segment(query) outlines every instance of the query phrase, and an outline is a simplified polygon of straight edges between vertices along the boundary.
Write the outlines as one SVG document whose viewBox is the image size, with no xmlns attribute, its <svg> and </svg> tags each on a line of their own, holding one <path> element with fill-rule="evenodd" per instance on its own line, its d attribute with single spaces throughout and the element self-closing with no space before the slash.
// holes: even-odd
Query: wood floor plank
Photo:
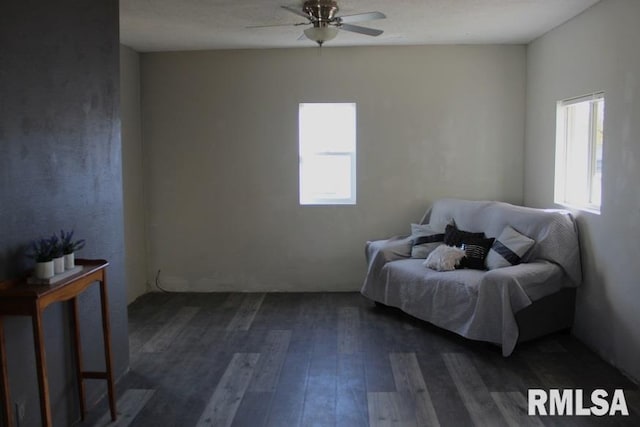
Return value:
<svg viewBox="0 0 640 427">
<path fill-rule="evenodd" d="M 391 353 L 389 356 L 394 379 L 396 386 L 396 390 L 400 392 L 409 392 L 413 393 L 426 391 L 427 389 L 423 376 L 416 358 L 415 353 Z"/>
<path fill-rule="evenodd" d="M 223 303 L 222 306 L 223 309 L 238 308 L 243 301 L 244 301 L 246 294 L 240 293 L 229 293 Z"/>
<path fill-rule="evenodd" d="M 464 405 L 442 358 L 439 353 L 433 354 L 430 348 L 428 353 L 417 353 L 417 358 L 421 368 L 425 382 L 430 390 L 430 397 L 436 411 L 440 424 L 446 426 L 469 426 L 473 424 L 467 409 Z"/>
<path fill-rule="evenodd" d="M 245 331 L 249 330 L 256 315 L 265 297 L 265 293 L 254 293 L 250 294 L 246 294 L 241 304 L 236 313 L 227 326 L 227 330 L 241 330 Z"/>
<path fill-rule="evenodd" d="M 216 320 L 216 316 L 212 316 L 209 310 L 201 308 L 200 310 L 182 330 L 175 339 L 171 346 L 176 352 L 198 352 L 203 355 L 208 353 L 210 348 L 220 343 L 221 337 L 224 332 L 218 328 L 214 327 Z"/>
<path fill-rule="evenodd" d="M 337 370 L 337 358 L 336 354 L 330 355 L 314 353 L 310 364 L 304 398 L 304 404 L 301 424 L 303 427 L 312 426 L 334 426 L 336 419 L 336 392 Z"/>
<path fill-rule="evenodd" d="M 258 353 L 236 353 L 233 357 L 197 423 L 197 427 L 209 426 L 222 427 L 227 426 L 231 426 L 239 405 L 253 375 L 254 370 L 260 356 Z"/>
<path fill-rule="evenodd" d="M 582 379 L 579 377 L 585 377 L 582 372 L 578 372 L 574 371 L 575 367 L 572 359 L 567 353 L 544 353 L 535 351 L 528 354 L 525 358 L 525 362 L 538 379 L 539 388 L 576 388 L 571 385 L 577 385 L 576 381 Z M 578 370 L 585 368 L 577 367 Z"/>
<path fill-rule="evenodd" d="M 336 356 L 338 343 L 337 336 L 338 332 L 337 311 L 335 302 L 333 301 L 332 294 L 322 294 L 320 300 L 317 304 L 317 310 L 314 316 L 313 331 L 313 352 L 315 356 Z"/>
<path fill-rule="evenodd" d="M 291 337 L 291 331 L 287 330 L 272 330 L 267 333 L 264 345 L 260 351 L 261 357 L 255 370 L 253 378 L 249 388 L 250 392 L 274 392 L 275 390 L 282 366 L 284 362 Z"/>
<path fill-rule="evenodd" d="M 476 369 L 470 359 L 465 355 L 461 353 L 444 353 L 442 356 L 448 371 L 475 425 L 492 427 L 506 425 L 505 421 L 491 397 L 489 392 Z"/>
<path fill-rule="evenodd" d="M 505 358 L 498 352 L 479 352 L 474 355 L 473 362 L 483 381 L 490 391 L 498 391 L 502 392 L 515 391 L 523 392 L 530 388 L 535 388 L 540 386 L 540 382 L 534 373 L 521 358 L 519 353 L 512 354 L 509 358 Z"/>
<path fill-rule="evenodd" d="M 527 398 L 520 392 L 491 392 L 491 397 L 498 407 L 509 427 L 541 427 L 544 425 L 538 416 L 528 416 L 528 407 Z"/>
<path fill-rule="evenodd" d="M 276 389 L 273 397 L 269 415 L 266 425 L 269 427 L 276 427 L 289 426 L 294 427 L 300 425 L 304 403 L 305 391 L 310 364 L 310 354 L 305 352 L 289 352 L 284 362 Z"/>
<path fill-rule="evenodd" d="M 418 426 L 424 426 L 437 427 L 441 426 L 432 401 L 430 395 L 427 391 L 414 394 L 415 402 L 415 415 Z"/>
<path fill-rule="evenodd" d="M 232 427 L 263 427 L 266 423 L 273 397 L 273 393 L 269 392 L 253 392 L 247 391 L 244 395 L 232 423 Z"/>
<path fill-rule="evenodd" d="M 129 320 L 129 340 L 130 354 L 137 354 L 143 347 L 157 332 L 161 328 L 168 322 L 182 306 L 181 303 L 183 299 L 176 296 L 158 292 L 144 295 L 137 299 L 129 310 L 130 315 Z"/>
<path fill-rule="evenodd" d="M 163 353 L 150 353 L 150 368 L 139 366 L 135 371 L 139 374 L 137 382 L 141 380 L 145 383 L 148 379 L 153 378 L 153 383 L 157 388 L 155 396 L 145 407 L 136 420 L 135 426 L 145 427 L 168 426 L 195 426 L 232 359 L 232 355 L 221 352 L 213 357 L 200 357 L 196 354 L 175 354 L 171 352 Z M 160 359 L 158 364 L 154 363 L 156 359 Z"/>
<path fill-rule="evenodd" d="M 360 326 L 359 311 L 357 307 L 340 307 L 338 310 L 338 352 L 342 354 L 352 354 L 360 351 L 360 339 L 359 334 Z"/>
<path fill-rule="evenodd" d="M 364 352 L 365 377 L 366 381 L 366 388 L 368 392 L 390 392 L 396 390 L 388 354 L 376 351 Z"/>
<path fill-rule="evenodd" d="M 368 403 L 369 427 L 418 427 L 415 415 L 415 408 L 412 404 L 412 399 L 408 397 L 407 393 L 393 392 L 369 392 L 367 395 Z"/>
<path fill-rule="evenodd" d="M 290 330 L 294 328 L 292 324 L 298 313 L 300 300 L 297 294 L 285 293 L 267 293 L 262 303 L 261 307 L 253 321 L 257 325 L 268 325 L 269 329 L 282 330 Z"/>
<path fill-rule="evenodd" d="M 373 317 L 371 312 L 363 311 L 364 318 L 361 327 L 361 333 L 362 341 L 361 346 L 364 358 L 366 388 L 368 392 L 391 392 L 396 391 L 395 384 L 390 365 L 388 346 L 386 334 L 377 328 L 383 320 Z"/>
<path fill-rule="evenodd" d="M 365 378 L 363 357 L 362 353 L 356 353 L 352 354 L 338 354 L 337 390 L 336 399 L 336 427 L 368 427 L 368 415 L 366 385 Z"/>
<path fill-rule="evenodd" d="M 562 346 L 570 353 L 564 357 L 569 361 L 572 369 L 577 375 L 582 374 L 578 377 L 579 381 L 579 388 L 588 389 L 596 388 L 611 389 L 637 389 L 637 385 L 627 377 L 620 375 L 617 369 L 603 361 L 603 359 L 588 349 L 587 346 L 579 342 L 574 336 L 563 334 Z M 583 375 L 586 371 L 590 375 Z"/>
<path fill-rule="evenodd" d="M 153 292 L 144 295 L 134 301 L 128 308 L 128 316 L 130 323 L 130 329 L 129 333 L 136 332 L 137 329 L 158 321 L 165 321 L 170 315 L 172 306 L 175 306 L 175 298 L 167 294 L 159 292 Z"/>
<path fill-rule="evenodd" d="M 186 325 L 195 315 L 200 309 L 197 307 L 182 307 L 150 340 L 146 342 L 142 348 L 142 352 L 147 353 L 164 351 L 170 346 L 176 337 Z"/>
<path fill-rule="evenodd" d="M 155 390 L 143 389 L 129 389 L 117 400 L 117 420 L 114 422 L 111 421 L 111 417 L 109 412 L 105 412 L 103 416 L 94 425 L 94 427 L 102 427 L 106 426 L 121 427 L 127 427 L 132 424 L 138 414 L 151 398 L 155 392 Z"/>
<path fill-rule="evenodd" d="M 415 353 L 391 353 L 389 356 L 397 392 L 409 392 L 415 401 L 416 413 L 416 420 L 419 425 L 439 426 L 440 424 L 421 370 Z"/>
</svg>

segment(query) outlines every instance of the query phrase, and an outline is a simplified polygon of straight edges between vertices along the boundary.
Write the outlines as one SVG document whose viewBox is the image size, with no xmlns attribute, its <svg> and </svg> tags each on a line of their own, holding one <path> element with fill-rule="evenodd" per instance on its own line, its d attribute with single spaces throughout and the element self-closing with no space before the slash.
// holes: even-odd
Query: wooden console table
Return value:
<svg viewBox="0 0 640 427">
<path fill-rule="evenodd" d="M 13 420 L 8 379 L 4 331 L 2 316 L 13 315 L 31 316 L 32 320 L 40 400 L 40 408 L 42 425 L 48 427 L 52 425 L 42 319 L 43 310 L 54 302 L 70 300 L 73 323 L 73 337 L 81 414 L 84 420 L 86 409 L 84 379 L 103 379 L 107 381 L 107 385 L 111 419 L 116 421 L 116 409 L 112 362 L 106 272 L 107 260 L 77 260 L 76 264 L 81 265 L 82 269 L 77 273 L 57 283 L 50 285 L 28 285 L 25 278 L 0 282 L 0 361 L 2 368 L 0 383 L 0 390 L 3 394 L 4 426 L 13 427 Z M 91 372 L 83 370 L 82 354 L 80 339 L 78 305 L 78 296 L 95 282 L 99 282 L 100 289 L 103 336 L 106 372 Z"/>
</svg>

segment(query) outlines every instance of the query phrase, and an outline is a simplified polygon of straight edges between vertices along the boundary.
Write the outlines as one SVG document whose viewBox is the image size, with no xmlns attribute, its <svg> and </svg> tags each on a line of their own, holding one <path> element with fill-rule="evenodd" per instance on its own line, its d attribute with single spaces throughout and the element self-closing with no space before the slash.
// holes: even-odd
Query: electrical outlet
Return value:
<svg viewBox="0 0 640 427">
<path fill-rule="evenodd" d="M 19 402 L 15 402 L 15 416 L 17 420 L 17 425 L 18 427 L 24 425 L 25 415 L 25 403 L 26 402 L 23 401 Z"/>
</svg>

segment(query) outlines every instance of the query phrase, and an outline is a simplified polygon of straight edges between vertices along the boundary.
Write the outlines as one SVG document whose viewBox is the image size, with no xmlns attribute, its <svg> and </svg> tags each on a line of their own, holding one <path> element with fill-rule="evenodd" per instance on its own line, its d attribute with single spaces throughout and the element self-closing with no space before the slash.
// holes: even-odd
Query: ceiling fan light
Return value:
<svg viewBox="0 0 640 427">
<path fill-rule="evenodd" d="M 321 44 L 334 38 L 335 38 L 338 32 L 338 28 L 331 26 L 322 26 L 320 27 L 312 27 L 304 30 L 304 33 L 307 38 Z"/>
</svg>

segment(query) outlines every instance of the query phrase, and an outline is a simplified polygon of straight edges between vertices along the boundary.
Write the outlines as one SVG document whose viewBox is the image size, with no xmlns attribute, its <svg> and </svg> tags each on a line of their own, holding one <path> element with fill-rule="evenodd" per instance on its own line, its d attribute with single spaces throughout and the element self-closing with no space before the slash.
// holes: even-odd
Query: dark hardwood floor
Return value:
<svg viewBox="0 0 640 427">
<path fill-rule="evenodd" d="M 511 357 L 503 359 L 498 347 L 464 339 L 389 308 L 378 308 L 357 293 L 181 294 L 152 293 L 142 297 L 129 307 L 131 370 L 118 382 L 118 424 L 109 423 L 106 401 L 99 402 L 80 426 L 267 426 L 283 427 L 296 426 L 527 426 L 561 426 L 640 425 L 640 397 L 639 388 L 566 332 L 519 346 Z M 610 417 L 580 416 L 564 417 L 526 416 L 527 392 L 529 388 L 583 389 L 588 397 L 594 388 L 623 389 L 631 415 Z"/>
</svg>

